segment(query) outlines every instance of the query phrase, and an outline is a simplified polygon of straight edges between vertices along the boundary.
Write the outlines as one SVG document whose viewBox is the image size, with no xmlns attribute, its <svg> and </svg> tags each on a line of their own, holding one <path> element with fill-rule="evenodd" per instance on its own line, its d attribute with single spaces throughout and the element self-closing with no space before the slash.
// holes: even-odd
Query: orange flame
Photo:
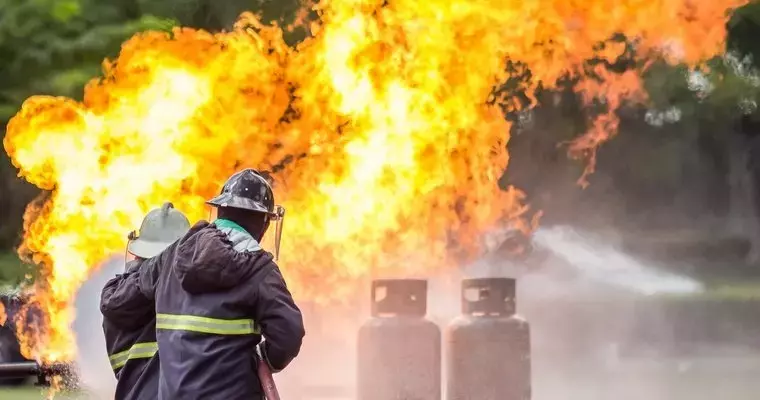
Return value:
<svg viewBox="0 0 760 400">
<path fill-rule="evenodd" d="M 524 87 L 530 96 L 540 82 L 549 89 L 566 74 L 580 77 L 578 88 L 589 99 L 603 97 L 610 106 L 610 113 L 570 149 L 589 156 L 615 125 L 613 110 L 626 98 L 644 99 L 636 70 L 621 76 L 597 69 L 600 80 L 590 79 L 583 62 L 593 57 L 616 58 L 624 48 L 611 45 L 601 49 L 596 45 L 618 32 L 638 40 L 635 51 L 643 60 L 659 53 L 693 65 L 722 51 L 726 11 L 744 1 L 718 0 L 695 7 L 690 0 L 626 1 L 402 0 L 330 0 L 319 4 L 320 20 L 311 27 L 314 36 L 295 49 L 285 46 L 278 26 L 264 26 L 246 13 L 232 31 L 216 34 L 190 29 L 177 29 L 171 34 L 152 32 L 137 35 L 125 43 L 117 60 L 104 63 L 104 77 L 88 84 L 83 102 L 37 95 L 27 100 L 8 126 L 4 147 L 24 178 L 52 194 L 41 205 L 28 208 L 23 252 L 31 253 L 44 268 L 44 278 L 38 281 L 36 300 L 46 312 L 48 329 L 25 346 L 27 353 L 46 361 L 71 359 L 75 351 L 69 330 L 72 296 L 101 259 L 125 246 L 125 233 L 136 227 L 147 210 L 169 199 L 193 220 L 205 217 L 203 201 L 217 192 L 226 176 L 244 166 L 274 171 L 277 197 L 288 209 L 281 265 L 298 297 L 330 302 L 354 291 L 357 280 L 370 274 L 415 274 L 448 267 L 481 251 L 480 233 L 507 223 L 525 227 L 523 197 L 517 189 L 500 190 L 496 182 L 508 164 L 509 125 L 501 107 L 518 107 L 509 97 L 496 98 L 492 89 L 510 77 L 504 68 L 506 59 L 526 64 L 534 76 Z"/>
</svg>

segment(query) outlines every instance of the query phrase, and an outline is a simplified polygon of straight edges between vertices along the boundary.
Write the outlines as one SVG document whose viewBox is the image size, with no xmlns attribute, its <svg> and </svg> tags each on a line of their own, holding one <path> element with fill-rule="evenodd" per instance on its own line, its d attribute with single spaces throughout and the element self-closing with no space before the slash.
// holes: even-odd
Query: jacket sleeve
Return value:
<svg viewBox="0 0 760 400">
<path fill-rule="evenodd" d="M 181 238 L 174 242 L 160 253 L 152 258 L 144 260 L 139 269 L 139 274 L 138 283 L 139 289 L 143 296 L 153 302 L 155 302 L 155 291 L 162 271 L 170 269 L 176 257 L 178 249 L 182 242 L 187 240 L 211 224 L 205 221 L 199 221 Z"/>
<path fill-rule="evenodd" d="M 265 339 L 262 354 L 274 373 L 282 370 L 299 354 L 305 332 L 301 311 L 296 305 L 277 266 L 270 270 L 259 284 L 257 300 L 255 307 L 256 320 Z"/>
<path fill-rule="evenodd" d="M 136 279 L 138 289 L 144 298 L 148 299 L 151 303 L 155 303 L 155 290 L 158 282 L 161 269 L 171 261 L 171 256 L 173 253 L 176 246 L 176 242 L 162 252 L 153 258 L 143 261 Z"/>
<path fill-rule="evenodd" d="M 107 319 L 110 323 L 123 329 L 133 329 L 147 324 L 152 318 L 155 312 L 155 307 L 152 299 L 146 298 L 140 290 L 139 281 L 140 275 L 138 270 L 133 270 L 115 277 L 107 282 L 101 293 L 100 309 L 104 319 Z"/>
</svg>

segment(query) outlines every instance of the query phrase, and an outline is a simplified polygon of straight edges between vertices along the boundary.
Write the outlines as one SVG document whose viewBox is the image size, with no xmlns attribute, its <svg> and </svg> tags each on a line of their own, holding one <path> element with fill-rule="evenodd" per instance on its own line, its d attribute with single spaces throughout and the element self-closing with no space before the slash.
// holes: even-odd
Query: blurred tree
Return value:
<svg viewBox="0 0 760 400">
<path fill-rule="evenodd" d="M 556 221 L 583 220 L 605 208 L 632 215 L 651 211 L 652 204 L 671 212 L 679 204 L 705 202 L 694 210 L 721 204 L 723 208 L 739 207 L 725 204 L 738 203 L 725 197 L 740 170 L 758 171 L 750 181 L 757 181 L 760 173 L 760 155 L 760 146 L 753 145 L 755 136 L 760 137 L 760 115 L 757 111 L 760 82 L 756 69 L 760 64 L 760 43 L 755 39 L 760 33 L 760 3 L 752 2 L 738 10 L 728 22 L 730 55 L 711 60 L 700 72 L 658 63 L 648 70 L 644 79 L 651 100 L 645 105 L 627 106 L 620 110 L 622 121 L 619 136 L 603 147 L 599 155 L 599 172 L 590 178 L 592 185 L 585 191 L 573 185 L 581 170 L 581 165 L 566 158 L 566 147 L 558 146 L 586 130 L 590 111 L 581 106 L 569 80 L 554 91 L 538 91 L 539 107 L 530 112 L 513 112 L 508 116 L 516 123 L 511 143 L 512 163 L 502 184 L 513 183 L 526 189 L 538 208 L 555 208 Z M 98 75 L 102 58 L 117 55 L 120 43 L 135 32 L 147 29 L 167 29 L 175 24 L 215 30 L 229 28 L 240 13 L 247 10 L 257 12 L 265 22 L 277 21 L 285 27 L 293 23 L 303 2 L 294 0 L 0 0 L 0 100 L 0 123 L 3 127 L 25 98 L 33 94 L 64 95 L 80 99 L 83 85 L 89 78 Z M 0 160 L 0 249 L 10 247 L 17 241 L 24 207 L 38 191 L 18 180 L 3 151 Z M 607 67 L 618 72 L 631 67 L 631 59 L 625 57 Z M 288 33 L 286 37 L 291 44 L 301 40 L 308 31 L 302 28 Z M 530 79 L 531 73 L 518 65 L 510 65 L 517 79 Z M 749 200 L 760 210 L 760 194 L 752 194 Z M 509 91 L 516 87 L 512 81 L 499 90 Z M 517 92 L 516 96 L 524 103 L 525 96 Z M 586 215 L 577 210 L 586 207 Z"/>
<path fill-rule="evenodd" d="M 578 165 L 567 160 L 564 147 L 558 145 L 585 131 L 593 109 L 580 106 L 578 97 L 567 89 L 573 82 L 567 82 L 556 91 L 539 93 L 539 106 L 530 112 L 515 113 L 510 117 L 515 122 L 510 147 L 511 158 L 510 169 L 503 179 L 527 190 L 532 204 L 545 210 L 544 222 L 566 223 L 641 229 L 672 229 L 680 225 L 700 228 L 705 235 L 737 234 L 753 242 L 756 256 L 749 255 L 753 262 L 760 261 L 760 148 L 753 136 L 760 138 L 760 115 L 757 111 L 760 83 L 757 67 L 760 63 L 760 45 L 755 39 L 760 33 L 760 3 L 754 2 L 739 9 L 728 22 L 728 53 L 710 60 L 698 71 L 657 61 L 644 74 L 645 89 L 650 97 L 645 104 L 627 104 L 617 111 L 621 121 L 618 136 L 603 145 L 598 154 L 597 172 L 590 177 L 591 185 L 585 191 L 566 182 L 579 175 Z M 606 67 L 617 73 L 635 65 L 625 57 Z M 528 71 L 519 75 L 521 80 L 531 75 Z"/>
<path fill-rule="evenodd" d="M 301 3 L 297 0 L 107 0 L 0 0 L 0 110 L 0 123 L 2 135 L 7 122 L 26 98 L 35 94 L 61 95 L 81 99 L 83 84 L 100 73 L 102 59 L 117 55 L 121 43 L 136 32 L 147 30 L 167 30 L 178 24 L 186 26 L 216 30 L 229 28 L 241 12 L 250 10 L 258 13 L 265 22 L 280 21 L 283 26 L 292 23 Z M 18 243 L 22 217 L 26 204 L 38 193 L 37 189 L 19 180 L 4 151 L 0 154 L 0 254 Z M 289 33 L 291 42 L 303 38 L 304 30 Z"/>
<path fill-rule="evenodd" d="M 760 43 L 756 40 L 758 31 L 760 33 L 760 2 L 756 1 L 751 1 L 750 3 L 736 10 L 732 15 L 727 24 L 727 29 L 729 33 L 727 43 L 729 49 L 738 53 L 752 58 L 752 62 L 755 67 L 760 67 Z"/>
<path fill-rule="evenodd" d="M 757 105 L 760 100 L 760 45 L 755 39 L 760 33 L 760 3 L 753 2 L 736 11 L 727 24 L 728 34 L 727 53 L 708 61 L 703 67 L 693 70 L 660 62 L 649 68 L 644 77 L 649 100 L 645 105 L 628 105 L 618 111 L 622 119 L 618 137 L 603 146 L 599 154 L 597 175 L 591 178 L 592 185 L 578 197 L 577 207 L 595 215 L 606 208 L 609 199 L 621 203 L 616 216 L 601 218 L 604 223 L 612 222 L 625 229 L 626 220 L 640 228 L 653 229 L 695 228 L 702 231 L 702 235 L 718 240 L 724 235 L 737 235 L 752 243 L 746 261 L 756 265 L 760 262 L 760 116 Z M 574 208 L 568 215 L 584 222 L 592 221 Z M 565 134 L 556 133 L 557 138 L 564 140 Z"/>
<path fill-rule="evenodd" d="M 99 73 L 102 60 L 117 53 L 121 42 L 136 32 L 148 29 L 169 29 L 175 22 L 171 19 L 141 14 L 134 1 L 120 0 L 105 1 L 89 0 L 0 0 L 0 68 L 0 123 L 4 136 L 4 128 L 8 120 L 16 111 L 24 99 L 33 94 L 63 95 L 81 99 L 83 85 L 91 78 Z M 17 244 L 24 207 L 37 191 L 16 178 L 16 170 L 10 164 L 3 151 L 0 160 L 0 250 Z"/>
<path fill-rule="evenodd" d="M 135 0 L 141 13 L 175 19 L 180 25 L 185 26 L 215 30 L 230 29 L 241 12 L 250 11 L 256 13 L 265 24 L 275 22 L 286 28 L 294 23 L 298 14 L 307 2 L 303 2 L 299 0 L 178 0 L 166 1 L 144 0 Z M 304 26 L 286 30 L 285 37 L 289 43 L 294 43 L 305 38 L 306 30 Z"/>
<path fill-rule="evenodd" d="M 81 0 L 0 0 L 0 9 L 4 10 L 0 16 L 0 59 L 5 60 L 0 66 L 0 120 L 7 121 L 24 99 L 33 94 L 52 94 L 80 98 L 83 85 L 100 71 L 100 63 L 106 57 L 115 55 L 123 41 L 136 32 L 148 29 L 168 29 L 174 24 L 174 20 L 139 14 L 130 1 L 118 0 L 113 1 Z"/>
</svg>

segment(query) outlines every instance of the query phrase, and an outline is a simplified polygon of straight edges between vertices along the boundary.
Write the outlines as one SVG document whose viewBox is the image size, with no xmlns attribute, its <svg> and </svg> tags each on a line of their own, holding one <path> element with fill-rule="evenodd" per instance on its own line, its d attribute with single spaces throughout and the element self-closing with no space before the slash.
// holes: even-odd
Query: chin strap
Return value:
<svg viewBox="0 0 760 400">
<path fill-rule="evenodd" d="M 138 232 L 133 230 L 128 233 L 127 238 L 127 243 L 125 247 L 125 254 L 124 259 L 125 263 L 124 272 L 128 272 L 127 270 L 127 266 L 129 263 L 129 245 L 132 241 L 136 240 L 139 236 Z"/>
</svg>

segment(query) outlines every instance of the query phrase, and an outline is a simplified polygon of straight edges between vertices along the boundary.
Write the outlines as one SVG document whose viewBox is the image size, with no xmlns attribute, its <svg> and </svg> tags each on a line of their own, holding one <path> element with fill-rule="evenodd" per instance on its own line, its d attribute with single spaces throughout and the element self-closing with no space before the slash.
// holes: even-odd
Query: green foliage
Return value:
<svg viewBox="0 0 760 400">
<path fill-rule="evenodd" d="M 748 55 L 752 57 L 752 62 L 755 67 L 760 67 L 760 41 L 757 41 L 757 35 L 760 30 L 760 2 L 753 1 L 748 4 L 736 10 L 732 15 L 727 25 L 728 35 L 728 39 L 727 44 L 729 49 L 743 55 Z"/>
<path fill-rule="evenodd" d="M 30 272 L 30 267 L 23 264 L 15 253 L 9 252 L 0 253 L 0 283 L 4 283 L 15 286 L 25 280 L 25 275 Z"/>
<path fill-rule="evenodd" d="M 88 80 L 98 74 L 101 62 L 104 58 L 116 55 L 120 44 L 127 38 L 137 32 L 149 29 L 169 29 L 173 24 L 172 20 L 145 15 L 131 15 L 126 2 L 106 2 L 91 0 L 4 0 L 0 8 L 3 12 L 0 16 L 0 59 L 5 60 L 0 65 L 0 121 L 7 121 L 23 100 L 33 94 L 63 95 L 76 98 L 81 97 L 81 89 Z"/>
<path fill-rule="evenodd" d="M 25 99 L 34 94 L 61 95 L 81 99 L 83 87 L 87 81 L 99 74 L 102 59 L 117 55 L 121 43 L 136 32 L 147 30 L 167 30 L 176 24 L 173 19 L 142 14 L 132 1 L 124 0 L 101 1 L 97 0 L 0 0 L 0 80 L 0 125 L 4 126 Z M 16 173 L 4 153 L 0 157 L 0 249 L 8 248 L 17 244 L 24 207 L 33 197 L 36 191 L 15 177 Z"/>
<path fill-rule="evenodd" d="M 79 98 L 84 84 L 99 73 L 100 63 L 104 58 L 116 56 L 121 43 L 136 32 L 147 30 L 167 30 L 177 24 L 201 28 L 218 29 L 229 28 L 240 13 L 247 10 L 255 10 L 266 22 L 279 21 L 285 25 L 291 23 L 301 3 L 297 0 L 259 1 L 241 0 L 212 1 L 208 0 L 113 0 L 109 1 L 91 0 L 0 0 L 0 69 L 0 121 L 7 121 L 25 98 L 33 94 L 50 94 Z"/>
<path fill-rule="evenodd" d="M 760 82 L 756 70 L 760 63 L 760 3 L 754 2 L 739 9 L 728 22 L 730 56 L 716 58 L 698 71 L 690 71 L 686 67 L 655 63 L 644 76 L 650 101 L 645 105 L 627 106 L 620 111 L 622 122 L 619 136 L 604 146 L 599 154 L 598 178 L 607 173 L 612 184 L 608 187 L 593 180 L 583 203 L 594 209 L 592 198 L 597 195 L 603 203 L 607 192 L 618 191 L 631 203 L 646 208 L 645 198 L 660 197 L 669 201 L 680 193 L 685 179 L 694 172 L 719 175 L 723 172 L 707 171 L 703 155 L 717 158 L 720 151 L 725 151 L 731 125 L 742 115 L 757 117 L 756 104 L 760 96 Z M 148 29 L 167 30 L 176 24 L 215 30 L 229 28 L 240 13 L 249 10 L 259 14 L 265 22 L 278 21 L 283 27 L 292 23 L 302 2 L 293 0 L 0 0 L 0 124 L 4 125 L 28 96 L 35 94 L 62 95 L 80 99 L 84 84 L 99 73 L 102 59 L 116 55 L 122 42 L 136 32 Z M 495 91 L 494 96 L 505 95 L 514 101 L 507 110 L 517 129 L 511 141 L 512 165 L 502 184 L 515 183 L 529 192 L 548 191 L 561 182 L 571 183 L 579 176 L 582 165 L 568 161 L 565 147 L 560 146 L 586 130 L 594 110 L 582 106 L 571 89 L 574 82 L 567 80 L 555 91 L 538 90 L 537 96 L 540 106 L 528 114 L 521 109 L 529 102 L 525 93 L 515 93 L 518 83 L 531 78 L 531 71 L 518 64 L 509 64 L 514 79 Z M 0 249 L 16 246 L 24 207 L 37 191 L 15 178 L 15 171 L 2 153 L 0 157 Z M 589 66 L 603 62 L 609 70 L 619 72 L 637 66 L 632 54 L 634 45 L 621 36 L 614 36 L 609 41 L 627 42 L 627 52 L 614 63 L 590 59 Z M 307 34 L 303 28 L 285 34 L 290 44 L 300 40 Z M 0 280 L 16 277 L 3 275 L 9 260 L 0 257 Z"/>
<path fill-rule="evenodd" d="M 291 23 L 300 4 L 298 0 L 61 0 L 0 0 L 0 126 L 4 126 L 27 97 L 37 94 L 58 95 L 81 99 L 84 84 L 100 73 L 102 59 L 116 57 L 122 42 L 137 32 L 148 30 L 169 30 L 178 24 L 185 26 L 216 30 L 230 28 L 237 17 L 244 11 L 253 11 L 260 15 L 265 22 L 278 21 L 283 25 Z M 18 179 L 4 152 L 0 152 L 0 252 L 18 245 L 23 212 L 26 205 L 37 193 L 36 189 Z M 0 280 L 18 281 L 26 269 L 13 256 L 0 254 Z M 304 31 L 289 32 L 291 42 L 304 38 Z"/>
<path fill-rule="evenodd" d="M 275 21 L 282 26 L 287 26 L 293 22 L 297 12 L 302 6 L 301 1 L 297 0 L 177 0 L 167 1 L 145 0 L 136 0 L 139 9 L 142 14 L 153 15 L 176 20 L 183 26 L 187 26 L 214 30 L 229 29 L 240 14 L 246 11 L 251 11 L 258 15 L 265 24 Z M 293 32 L 286 32 L 285 36 L 291 44 L 304 38 L 305 32 L 302 28 Z"/>
</svg>

